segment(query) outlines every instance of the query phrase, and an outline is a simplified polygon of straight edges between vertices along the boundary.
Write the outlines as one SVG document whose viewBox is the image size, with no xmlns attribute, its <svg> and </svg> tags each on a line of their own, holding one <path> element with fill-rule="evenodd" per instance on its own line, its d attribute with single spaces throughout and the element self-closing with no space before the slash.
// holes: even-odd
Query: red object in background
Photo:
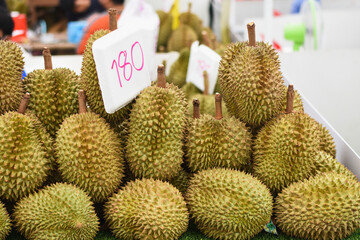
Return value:
<svg viewBox="0 0 360 240">
<path fill-rule="evenodd" d="M 12 12 L 11 15 L 14 22 L 14 29 L 13 31 L 11 40 L 15 42 L 25 42 L 27 39 L 27 19 L 25 14 L 20 14 L 16 12 Z"/>
</svg>

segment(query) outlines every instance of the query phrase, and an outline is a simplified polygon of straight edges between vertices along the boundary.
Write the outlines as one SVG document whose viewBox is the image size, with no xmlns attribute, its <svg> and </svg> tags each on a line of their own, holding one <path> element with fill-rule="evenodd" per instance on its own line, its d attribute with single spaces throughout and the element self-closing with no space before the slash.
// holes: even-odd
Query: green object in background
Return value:
<svg viewBox="0 0 360 240">
<path fill-rule="evenodd" d="M 289 24 L 285 26 L 285 39 L 295 42 L 293 47 L 294 51 L 298 51 L 302 45 L 303 45 L 305 40 L 306 28 L 304 23 L 301 23 L 297 24 Z"/>
</svg>

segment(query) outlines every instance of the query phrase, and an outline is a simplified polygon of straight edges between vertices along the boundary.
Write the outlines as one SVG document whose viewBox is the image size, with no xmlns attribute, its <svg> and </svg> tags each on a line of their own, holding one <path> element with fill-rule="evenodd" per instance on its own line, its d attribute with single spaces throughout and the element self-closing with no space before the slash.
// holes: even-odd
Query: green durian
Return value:
<svg viewBox="0 0 360 240">
<path fill-rule="evenodd" d="M 15 43 L 10 41 L 6 41 L 0 40 L 0 115 L 5 113 L 5 112 L 17 110 L 24 92 L 23 86 L 21 80 L 24 67 L 23 53 L 19 46 Z"/>
<path fill-rule="evenodd" d="M 44 145 L 39 138 L 37 126 L 34 123 L 34 119 L 24 114 L 29 98 L 29 94 L 26 94 L 22 101 L 18 112 L 8 112 L 0 116 L 0 190 L 0 198 L 9 201 L 16 201 L 32 192 L 39 187 L 40 187 L 45 180 L 51 168 L 51 160 L 47 156 L 47 151 Z"/>
<path fill-rule="evenodd" d="M 116 237 L 124 240 L 141 239 L 174 240 L 179 238 L 187 229 L 189 218 L 185 201 L 181 193 L 169 183 L 151 179 L 138 179 L 129 183 L 111 198 L 105 206 L 105 216 L 111 230 Z"/>
<path fill-rule="evenodd" d="M 180 14 L 179 19 L 182 24 L 187 25 L 192 28 L 195 33 L 196 33 L 198 38 L 200 38 L 202 29 L 203 29 L 201 19 L 200 21 L 199 17 L 191 12 L 191 6 L 192 6 L 191 2 L 189 2 L 188 9 L 188 11 Z"/>
<path fill-rule="evenodd" d="M 56 133 L 64 119 L 77 112 L 77 93 L 79 89 L 79 78 L 74 71 L 66 68 L 62 68 L 52 69 L 50 50 L 45 48 L 43 52 L 45 61 L 45 70 L 35 70 L 27 75 L 24 81 L 26 91 L 31 94 L 32 98 L 29 104 L 29 108 L 37 117 L 54 139 L 56 134 Z"/>
<path fill-rule="evenodd" d="M 222 118 L 221 107 L 221 98 L 220 94 L 216 94 L 216 114 L 215 118 L 207 114 L 200 115 L 199 110 L 199 102 L 194 99 L 194 118 L 189 128 L 189 132 L 187 136 L 186 147 L 187 150 L 186 155 L 189 168 L 194 172 L 211 168 L 216 168 L 220 167 L 224 168 L 241 169 L 250 162 L 252 150 L 251 148 L 252 142 L 252 136 L 245 124 L 234 118 Z"/>
<path fill-rule="evenodd" d="M 91 197 L 94 202 L 104 202 L 119 186 L 124 175 L 124 166 L 123 153 L 120 141 L 117 134 L 111 129 L 109 124 L 97 114 L 91 112 L 87 112 L 86 107 L 85 93 L 81 90 L 79 93 L 79 114 L 75 114 L 64 120 L 57 134 L 56 145 L 57 161 L 59 165 L 59 169 L 65 181 L 73 184 L 86 192 Z"/>
<path fill-rule="evenodd" d="M 191 27 L 181 24 L 177 29 L 173 31 L 168 41 L 167 45 L 167 49 L 169 52 L 172 51 L 176 51 L 180 52 L 181 50 L 185 48 L 189 48 L 192 42 L 196 41 L 198 39 L 197 35 Z"/>
<path fill-rule="evenodd" d="M 189 207 L 189 211 L 194 219 L 197 226 L 203 233 L 209 237 L 216 239 L 227 239 L 236 240 L 249 239 L 262 231 L 264 227 L 270 220 L 272 214 L 273 200 L 268 188 L 255 178 L 250 175 L 240 171 L 231 169 L 221 169 L 219 168 L 200 171 L 190 181 L 190 185 L 186 194 L 186 200 Z"/>
<path fill-rule="evenodd" d="M 183 92 L 177 87 L 171 84 L 167 84 L 165 78 L 163 64 L 158 69 L 158 76 L 157 85 L 153 85 L 146 88 L 139 94 L 134 105 L 130 115 L 129 131 L 126 149 L 126 158 L 132 172 L 137 178 L 152 178 L 165 180 L 169 180 L 177 175 L 181 168 L 181 164 L 183 161 L 183 152 L 182 148 L 183 144 L 183 140 L 186 124 L 186 115 L 187 103 Z"/>
<path fill-rule="evenodd" d="M 91 110 L 112 123 L 117 123 L 122 121 L 128 117 L 131 103 L 112 114 L 108 114 L 105 110 L 98 78 L 95 62 L 93 56 L 92 48 L 93 42 L 111 32 L 107 30 L 102 29 L 97 31 L 88 39 L 85 50 L 83 56 L 81 71 L 81 88 L 86 91 L 88 104 Z"/>
<path fill-rule="evenodd" d="M 189 82 L 188 82 L 186 83 L 185 83 L 181 89 L 182 89 L 185 95 L 186 99 L 191 100 L 189 99 L 193 99 L 193 96 L 196 94 L 200 94 L 201 92 L 201 90 L 196 87 L 193 83 Z"/>
<path fill-rule="evenodd" d="M 200 36 L 199 38 L 200 44 L 203 44 L 214 50 L 217 46 L 216 40 L 216 36 L 212 30 L 211 28 L 207 27 L 202 27 Z"/>
<path fill-rule="evenodd" d="M 161 10 L 157 10 L 156 12 L 158 15 L 160 20 L 159 35 L 158 34 L 157 48 L 159 51 L 160 47 L 164 47 L 166 50 L 166 46 L 169 38 L 172 32 L 173 17 L 171 13 L 167 13 Z"/>
<path fill-rule="evenodd" d="M 96 235 L 99 228 L 99 221 L 89 196 L 84 192 L 73 185 L 61 183 L 58 183 L 47 187 L 34 194 L 20 200 L 15 208 L 13 216 L 17 230 L 23 234 L 27 239 L 76 240 L 92 240 Z"/>
<path fill-rule="evenodd" d="M 167 79 L 168 83 L 172 83 L 180 88 L 184 86 L 186 82 L 186 79 L 189 61 L 190 55 L 190 49 L 188 48 L 184 48 L 180 53 L 179 57 L 171 66 L 169 75 Z"/>
<path fill-rule="evenodd" d="M 172 178 L 169 182 L 170 183 L 175 187 L 184 195 L 186 193 L 186 189 L 187 191 L 189 185 L 190 179 L 191 178 L 193 174 L 187 172 L 183 169 L 181 169 L 178 174 L 178 175 Z"/>
<path fill-rule="evenodd" d="M 0 240 L 5 240 L 7 235 L 8 235 L 11 229 L 11 221 L 9 215 L 6 210 L 5 206 L 0 201 Z"/>
<path fill-rule="evenodd" d="M 318 122 L 318 127 L 320 131 L 320 150 L 321 150 L 329 154 L 334 158 L 336 158 L 336 152 L 335 143 L 333 138 L 329 131 L 326 127 L 319 123 Z"/>
<path fill-rule="evenodd" d="M 284 189 L 276 198 L 275 211 L 276 226 L 288 235 L 310 240 L 339 240 L 348 236 L 360 228 L 360 183 L 349 176 L 332 172 L 320 174 L 305 181 L 295 183 Z"/>
<path fill-rule="evenodd" d="M 343 165 L 335 159 L 329 154 L 325 152 L 321 151 L 316 155 L 316 162 L 315 160 L 316 169 L 314 175 L 316 175 L 325 172 L 335 172 L 341 174 L 346 175 L 350 178 L 355 179 L 353 180 L 357 181 L 357 179 L 355 175 Z"/>
<path fill-rule="evenodd" d="M 281 110 L 283 102 L 283 81 L 280 69 L 280 63 L 276 52 L 272 45 L 261 42 L 256 42 L 253 40 L 249 42 L 240 42 L 229 45 L 220 62 L 219 71 L 219 81 L 227 108 L 230 114 L 245 123 L 254 128 L 260 127 L 269 120 L 278 115 Z"/>
</svg>

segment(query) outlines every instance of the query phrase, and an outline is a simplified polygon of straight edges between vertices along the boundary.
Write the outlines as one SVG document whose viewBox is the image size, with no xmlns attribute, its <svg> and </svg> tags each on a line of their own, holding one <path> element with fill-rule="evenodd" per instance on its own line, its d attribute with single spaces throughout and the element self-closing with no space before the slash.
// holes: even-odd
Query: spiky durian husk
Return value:
<svg viewBox="0 0 360 240">
<path fill-rule="evenodd" d="M 148 87 L 142 91 L 136 100 L 130 115 L 129 132 L 126 149 L 126 157 L 131 170 L 136 177 L 154 178 L 165 180 L 169 180 L 177 175 L 181 168 L 182 158 L 183 157 L 182 142 L 186 125 L 186 115 L 187 104 L 184 94 L 180 89 L 171 84 L 167 84 L 167 88 L 160 88 L 155 85 Z"/>
<path fill-rule="evenodd" d="M 150 239 L 167 240 L 178 239 L 187 229 L 189 218 L 185 202 L 183 197 L 179 190 L 174 187 L 169 183 L 151 179 L 138 179 L 129 183 L 108 201 L 105 206 L 105 217 L 114 235 L 119 238 L 126 240 L 139 239 Z"/>
<path fill-rule="evenodd" d="M 177 29 L 173 31 L 168 41 L 167 46 L 167 50 L 170 51 L 180 51 L 185 48 L 189 47 L 189 43 L 191 43 L 197 40 L 198 39 L 197 35 L 192 28 L 186 25 L 180 25 Z"/>
<path fill-rule="evenodd" d="M 300 95 L 295 89 L 294 91 L 294 95 L 293 108 L 293 112 L 304 112 L 304 109 L 302 100 Z M 284 85 L 283 90 L 284 88 L 283 93 L 282 110 L 280 111 L 284 112 L 286 110 L 287 100 L 287 89 Z"/>
<path fill-rule="evenodd" d="M 258 180 L 250 175 L 236 170 L 228 169 L 211 169 L 204 170 L 194 175 L 190 181 L 190 185 L 186 194 L 186 200 L 188 204 L 190 213 L 193 217 L 198 228 L 208 236 L 217 239 L 248 239 L 260 232 L 263 228 L 270 220 L 272 212 L 272 197 L 267 187 Z"/>
<path fill-rule="evenodd" d="M 311 240 L 339 240 L 348 236 L 360 227 L 360 183 L 352 178 L 346 175 L 331 172 L 320 174 L 302 182 L 298 182 L 291 185 L 280 193 L 276 199 L 275 210 L 276 222 L 277 226 L 288 235 Z"/>
<path fill-rule="evenodd" d="M 87 102 L 89 105 L 91 110 L 107 120 L 111 122 L 115 122 L 117 123 L 122 121 L 129 116 L 130 104 L 124 107 L 112 114 L 108 114 L 105 110 L 104 106 L 98 77 L 92 51 L 92 46 L 95 40 L 96 40 L 110 32 L 110 30 L 98 30 L 92 35 L 87 42 L 85 51 L 84 51 L 82 64 L 81 71 L 81 86 L 86 92 L 87 98 Z"/>
<path fill-rule="evenodd" d="M 57 183 L 39 191 L 39 192 L 22 199 L 16 206 L 13 216 L 17 229 L 28 239 L 80 240 L 90 240 L 94 238 L 98 230 L 99 221 L 89 196 L 79 188 L 69 184 Z"/>
<path fill-rule="evenodd" d="M 194 172 L 206 169 L 219 167 L 228 168 L 240 169 L 249 163 L 251 158 L 251 152 L 252 136 L 245 125 L 245 124 L 234 118 L 224 118 L 218 121 L 212 116 L 205 114 L 198 119 L 193 119 L 187 138 L 186 147 L 187 151 L 186 155 L 190 170 Z"/>
<path fill-rule="evenodd" d="M 182 24 L 186 25 L 192 28 L 192 29 L 196 34 L 198 38 L 200 38 L 202 29 L 203 29 L 201 21 L 198 17 L 198 16 L 188 11 L 181 14 L 180 13 L 179 19 L 181 23 Z"/>
<path fill-rule="evenodd" d="M 254 174 L 274 193 L 280 192 L 285 187 L 294 182 L 310 177 L 315 167 L 315 157 L 320 148 L 319 131 L 317 126 L 317 122 L 308 115 L 304 113 L 291 113 L 289 114 L 284 114 L 266 124 L 259 132 L 255 141 L 254 148 Z"/>
<path fill-rule="evenodd" d="M 9 216 L 4 205 L 0 202 L 0 240 L 5 240 L 6 237 L 9 233 L 11 229 L 11 221 Z"/>
<path fill-rule="evenodd" d="M 164 46 L 166 48 L 167 43 L 170 36 L 172 32 L 172 28 L 173 18 L 172 14 L 168 13 L 165 13 L 165 12 L 161 10 L 157 10 L 156 12 L 158 15 L 160 19 L 160 24 L 158 40 L 157 44 L 158 50 L 160 46 Z"/>
<path fill-rule="evenodd" d="M 321 151 L 316 155 L 316 163 L 315 161 L 316 169 L 314 175 L 316 175 L 325 172 L 335 172 L 341 174 L 346 175 L 350 178 L 355 179 L 353 180 L 357 181 L 357 179 L 355 175 L 343 165 L 335 159 L 329 154 L 325 152 Z"/>
<path fill-rule="evenodd" d="M 193 83 L 189 82 L 187 83 L 185 83 L 181 89 L 182 89 L 185 95 L 185 96 L 188 100 L 193 99 L 193 95 L 198 94 L 202 93 L 200 92 L 202 91 L 198 89 Z"/>
<path fill-rule="evenodd" d="M 320 139 L 320 150 L 321 150 L 329 154 L 334 158 L 336 158 L 336 149 L 334 140 L 328 129 L 324 126 L 322 124 L 318 123 L 318 127 L 320 131 L 319 135 Z"/>
<path fill-rule="evenodd" d="M 199 100 L 200 104 L 199 108 L 200 112 L 200 114 L 208 114 L 212 116 L 215 116 L 215 96 L 213 95 L 196 94 L 191 97 L 193 98 L 189 100 L 188 109 L 188 113 L 191 117 L 193 114 L 193 107 L 192 103 L 195 98 Z M 222 112 L 224 117 L 229 117 L 226 106 L 224 105 L 222 105 Z"/>
<path fill-rule="evenodd" d="M 31 94 L 31 99 L 29 103 L 29 109 L 35 114 L 53 138 L 55 138 L 56 133 L 64 119 L 78 112 L 78 92 L 80 87 L 79 82 L 79 78 L 74 71 L 66 68 L 57 68 L 52 70 L 36 70 L 28 74 L 28 75 L 24 80 L 26 91 Z"/>
<path fill-rule="evenodd" d="M 170 183 L 175 187 L 184 195 L 186 192 L 189 185 L 190 179 L 191 178 L 193 174 L 187 172 L 183 169 L 181 169 L 178 174 L 178 175 L 172 178 L 169 182 Z"/>
<path fill-rule="evenodd" d="M 185 85 L 186 81 L 187 72 L 189 61 L 190 54 L 190 50 L 188 48 L 184 48 L 180 53 L 179 57 L 171 66 L 169 75 L 167 79 L 168 83 L 172 83 L 180 88 Z"/>
<path fill-rule="evenodd" d="M 25 196 L 33 191 L 44 182 L 51 166 L 50 160 L 46 158 L 46 151 L 39 139 L 31 118 L 22 114 L 15 112 L 8 112 L 0 117 L 0 190 L 0 198 L 11 201 L 15 201 Z"/>
<path fill-rule="evenodd" d="M 258 42 L 256 47 L 248 46 L 248 42 L 241 42 L 230 44 L 224 55 L 222 57 L 219 68 L 219 80 L 225 102 L 229 113 L 244 122 L 253 127 L 257 127 L 261 126 L 266 122 L 277 115 L 281 110 L 283 102 L 283 81 L 280 70 L 280 64 L 277 54 L 271 45 L 262 42 Z"/>
<path fill-rule="evenodd" d="M 10 111 L 14 111 L 18 108 L 24 92 L 23 86 L 21 80 L 24 67 L 24 63 L 23 58 L 22 51 L 18 45 L 10 41 L 6 41 L 0 40 L 0 115 L 6 112 Z"/>
<path fill-rule="evenodd" d="M 59 169 L 64 180 L 77 186 L 89 194 L 94 202 L 103 202 L 115 191 L 120 184 L 123 177 L 124 165 L 123 154 L 120 141 L 116 133 L 111 129 L 109 125 L 105 120 L 94 113 L 90 113 L 75 114 L 65 120 L 57 134 L 56 145 L 57 160 L 59 164 Z"/>
</svg>

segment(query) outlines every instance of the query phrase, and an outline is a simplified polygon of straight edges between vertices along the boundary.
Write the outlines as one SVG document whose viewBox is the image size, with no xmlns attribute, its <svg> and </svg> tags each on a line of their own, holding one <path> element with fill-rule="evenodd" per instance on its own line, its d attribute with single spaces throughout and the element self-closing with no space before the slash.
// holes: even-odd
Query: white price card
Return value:
<svg viewBox="0 0 360 240">
<path fill-rule="evenodd" d="M 93 54 L 99 79 L 99 83 L 106 112 L 109 113 L 113 113 L 126 105 L 130 102 L 145 88 L 151 84 L 147 62 L 149 60 L 146 55 L 143 47 L 145 44 L 145 38 L 142 30 L 133 25 L 129 25 L 120 27 L 116 30 L 95 41 L 93 45 Z"/>
<path fill-rule="evenodd" d="M 190 56 L 187 74 L 186 82 L 191 82 L 201 90 L 204 91 L 204 82 L 203 71 L 207 71 L 209 83 L 209 94 L 212 94 L 214 91 L 216 83 L 218 76 L 218 71 L 219 65 L 221 58 L 217 53 L 208 47 L 204 45 L 199 45 L 199 41 L 196 41 L 192 44 L 191 49 Z"/>
</svg>

